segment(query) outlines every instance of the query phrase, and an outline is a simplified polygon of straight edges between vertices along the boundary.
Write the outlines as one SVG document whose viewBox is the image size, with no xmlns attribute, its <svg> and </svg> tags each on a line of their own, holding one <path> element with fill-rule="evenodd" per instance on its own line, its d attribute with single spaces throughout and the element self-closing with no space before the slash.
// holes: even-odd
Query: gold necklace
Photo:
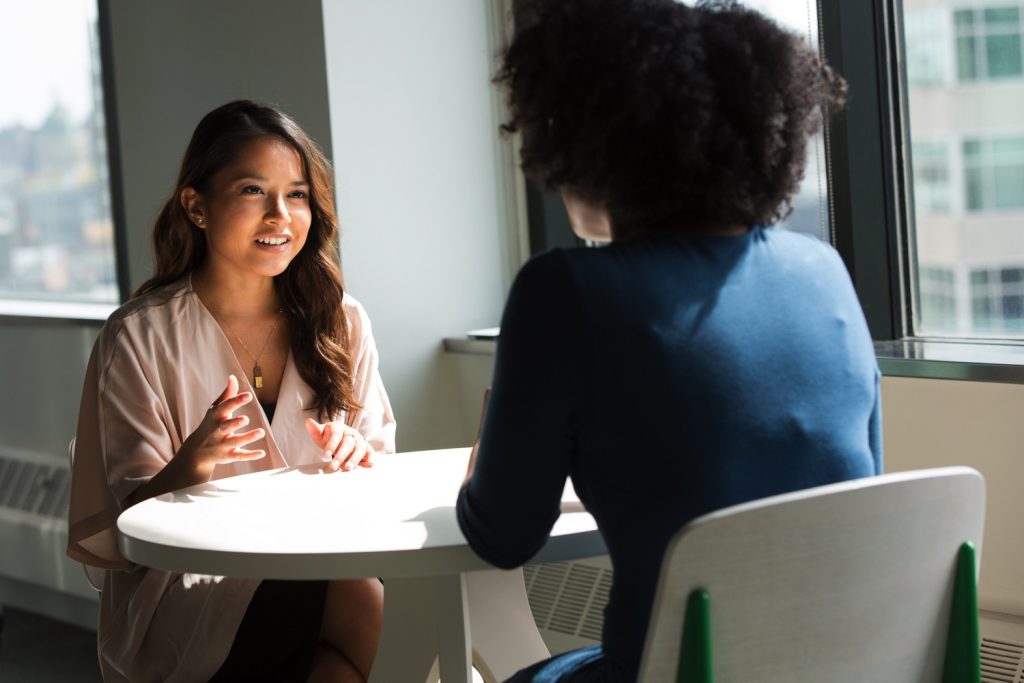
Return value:
<svg viewBox="0 0 1024 683">
<path fill-rule="evenodd" d="M 225 325 L 230 331 L 253 361 L 254 365 L 253 370 L 253 386 L 257 389 L 263 388 L 263 377 L 259 359 L 265 351 L 277 328 L 280 321 L 280 315 L 276 315 L 274 323 L 258 355 L 254 356 L 249 350 L 239 335 L 235 332 L 226 319 L 223 320 Z M 282 313 L 279 309 L 278 314 Z"/>
</svg>

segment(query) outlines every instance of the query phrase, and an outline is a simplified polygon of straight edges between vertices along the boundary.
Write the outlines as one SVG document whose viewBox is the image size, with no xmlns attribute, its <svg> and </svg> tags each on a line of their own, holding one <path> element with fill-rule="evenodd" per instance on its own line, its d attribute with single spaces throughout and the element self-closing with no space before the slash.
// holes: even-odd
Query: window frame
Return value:
<svg viewBox="0 0 1024 683">
<path fill-rule="evenodd" d="M 831 120 L 831 195 L 834 199 L 835 245 L 849 270 L 874 339 L 879 365 L 884 375 L 923 378 L 1024 384 L 1024 340 L 935 338 L 916 334 L 912 327 L 913 313 L 919 295 L 912 276 L 916 257 L 913 196 L 910 190 L 913 164 L 909 132 L 906 64 L 903 55 L 903 0 L 819 0 L 825 57 L 847 80 L 851 95 L 846 109 Z"/>
<path fill-rule="evenodd" d="M 102 323 L 130 294 L 127 239 L 125 232 L 125 214 L 120 147 L 118 132 L 110 9 L 110 0 L 92 0 L 97 5 L 97 36 L 100 60 L 103 111 L 106 140 L 111 219 L 113 227 L 113 242 L 115 271 L 118 293 L 118 302 L 110 304 L 88 303 L 26 299 L 0 299 L 0 320 L 43 320 L 74 321 L 86 323 Z"/>
</svg>

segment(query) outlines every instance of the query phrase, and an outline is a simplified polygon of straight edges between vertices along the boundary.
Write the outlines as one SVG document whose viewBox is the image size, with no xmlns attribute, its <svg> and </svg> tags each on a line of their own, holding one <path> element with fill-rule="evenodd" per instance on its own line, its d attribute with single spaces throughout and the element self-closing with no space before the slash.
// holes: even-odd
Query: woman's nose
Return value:
<svg viewBox="0 0 1024 683">
<path fill-rule="evenodd" d="M 271 200 L 271 204 L 268 208 L 266 219 L 269 222 L 276 224 L 290 222 L 290 214 L 287 209 L 286 198 L 282 195 L 276 195 Z"/>
</svg>

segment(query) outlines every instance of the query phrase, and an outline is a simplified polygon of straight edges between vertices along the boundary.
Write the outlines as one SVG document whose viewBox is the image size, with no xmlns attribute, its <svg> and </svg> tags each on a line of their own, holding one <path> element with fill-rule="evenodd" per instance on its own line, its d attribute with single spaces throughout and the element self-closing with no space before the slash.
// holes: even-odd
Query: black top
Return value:
<svg viewBox="0 0 1024 683">
<path fill-rule="evenodd" d="M 272 422 L 274 414 L 276 407 L 276 403 L 267 403 L 260 401 L 260 404 L 263 410 L 266 415 L 268 423 Z"/>
</svg>

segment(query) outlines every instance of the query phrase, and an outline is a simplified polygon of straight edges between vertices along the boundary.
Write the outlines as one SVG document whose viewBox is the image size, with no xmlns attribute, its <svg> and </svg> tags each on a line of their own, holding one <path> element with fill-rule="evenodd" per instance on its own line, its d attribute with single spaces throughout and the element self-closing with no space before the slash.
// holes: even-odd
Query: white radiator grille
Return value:
<svg viewBox="0 0 1024 683">
<path fill-rule="evenodd" d="M 29 460 L 0 455 L 0 507 L 55 518 L 63 519 L 67 509 L 70 479 L 68 468 L 49 459 L 38 459 L 34 462 Z"/>
<path fill-rule="evenodd" d="M 982 683 L 1024 683 L 1024 643 L 988 638 L 983 638 L 981 645 L 981 655 Z"/>
<path fill-rule="evenodd" d="M 563 563 L 524 566 L 524 574 L 529 602 L 538 628 L 599 641 L 603 624 L 603 609 L 607 603 L 613 574 L 610 570 L 579 563 Z"/>
</svg>

